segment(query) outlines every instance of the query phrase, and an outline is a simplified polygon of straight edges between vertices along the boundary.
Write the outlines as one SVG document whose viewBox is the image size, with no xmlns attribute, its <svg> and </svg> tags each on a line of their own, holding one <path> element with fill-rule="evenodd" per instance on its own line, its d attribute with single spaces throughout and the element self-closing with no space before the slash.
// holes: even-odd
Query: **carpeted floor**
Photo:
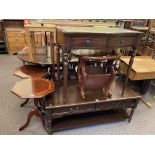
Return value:
<svg viewBox="0 0 155 155">
<path fill-rule="evenodd" d="M 1 55 L 0 56 L 0 134 L 3 135 L 45 135 L 47 134 L 43 128 L 38 118 L 33 118 L 30 124 L 24 131 L 20 132 L 18 130 L 19 126 L 24 122 L 33 104 L 31 103 L 22 108 L 20 108 L 20 104 L 23 100 L 14 95 L 10 92 L 11 89 L 15 83 L 15 82 L 20 80 L 21 79 L 13 75 L 14 69 L 17 67 L 22 65 L 22 63 L 18 60 L 17 56 Z M 146 99 L 152 103 L 153 104 L 153 108 L 152 109 L 148 109 L 145 105 L 140 103 L 137 108 L 135 112 L 132 120 L 130 124 L 126 121 L 109 123 L 84 127 L 56 132 L 53 134 L 64 135 L 113 135 L 136 134 L 155 134 L 155 108 L 154 104 L 155 98 L 155 86 L 154 81 L 152 81 L 149 88 L 148 92 L 146 95 Z"/>
</svg>

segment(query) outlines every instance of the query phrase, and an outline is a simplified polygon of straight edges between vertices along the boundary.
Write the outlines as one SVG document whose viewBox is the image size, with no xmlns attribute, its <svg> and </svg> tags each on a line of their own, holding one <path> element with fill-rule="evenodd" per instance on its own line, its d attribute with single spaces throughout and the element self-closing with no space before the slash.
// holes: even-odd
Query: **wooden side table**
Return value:
<svg viewBox="0 0 155 155">
<path fill-rule="evenodd" d="M 19 77 L 24 79 L 27 78 L 41 76 L 48 73 L 48 70 L 44 68 L 39 67 L 41 66 L 35 65 L 26 65 L 16 68 L 15 73 L 14 71 L 14 75 L 18 76 Z"/>
<path fill-rule="evenodd" d="M 29 123 L 33 116 L 39 117 L 42 123 L 43 127 L 45 127 L 45 124 L 43 114 L 40 107 L 41 105 L 41 98 L 45 96 L 54 91 L 54 82 L 40 77 L 34 77 L 36 78 L 31 78 L 25 79 L 16 83 L 12 89 L 11 92 L 18 96 L 19 97 L 25 99 L 30 99 L 30 98 L 34 99 L 34 107 L 28 115 L 26 123 L 19 128 L 19 131 L 21 131 L 27 127 Z"/>
<path fill-rule="evenodd" d="M 131 71 L 129 75 L 129 79 L 132 80 L 145 80 L 143 87 L 143 92 L 141 89 L 141 93 L 144 95 L 146 92 L 149 85 L 149 83 L 150 79 L 154 79 L 155 77 L 155 60 L 153 59 L 149 56 L 136 56 L 134 60 L 133 67 L 132 65 Z M 128 56 L 124 56 L 120 58 L 121 63 L 120 66 L 120 72 L 124 75 L 126 74 L 129 63 L 129 61 L 130 57 Z"/>
<path fill-rule="evenodd" d="M 14 71 L 14 75 L 15 75 L 23 79 L 29 78 L 32 77 L 37 77 L 42 76 L 48 73 L 48 70 L 44 68 L 40 68 L 39 66 L 35 65 L 26 65 L 16 68 L 15 73 Z M 26 101 L 23 102 L 20 106 L 22 107 L 26 104 L 28 103 L 29 99 L 28 97 L 26 100 Z"/>
</svg>

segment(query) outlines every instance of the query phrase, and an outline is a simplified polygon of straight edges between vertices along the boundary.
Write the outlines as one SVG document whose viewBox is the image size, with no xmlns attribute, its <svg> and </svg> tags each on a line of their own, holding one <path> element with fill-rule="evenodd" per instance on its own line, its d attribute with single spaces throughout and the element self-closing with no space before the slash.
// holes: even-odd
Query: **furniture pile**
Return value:
<svg viewBox="0 0 155 155">
<path fill-rule="evenodd" d="M 67 128 L 82 126 L 87 124 L 126 119 L 130 122 L 139 100 L 141 99 L 141 95 L 133 90 L 130 86 L 127 85 L 136 52 L 140 45 L 140 42 L 143 36 L 142 32 L 124 29 L 106 25 L 104 21 L 95 23 L 94 20 L 81 22 L 77 21 L 63 20 L 48 20 L 36 22 L 36 21 L 27 22 L 25 26 L 26 45 L 28 46 L 23 52 L 19 52 L 18 57 L 20 59 L 24 62 L 33 63 L 33 65 L 26 65 L 16 69 L 15 74 L 25 79 L 16 83 L 12 90 L 13 93 L 22 98 L 26 99 L 22 106 L 26 104 L 30 98 L 34 98 L 34 107 L 29 114 L 26 123 L 19 130 L 23 130 L 28 124 L 33 115 L 38 116 L 47 132 L 51 134 L 55 131 Z M 122 83 L 120 77 L 115 76 L 117 61 L 120 56 L 117 52 L 118 49 L 126 49 L 124 48 L 130 49 L 123 52 L 131 54 L 130 55 L 129 63 L 125 75 L 125 79 Z M 42 54 L 38 54 L 38 49 L 35 45 L 35 32 L 42 34 L 46 33 L 50 34 L 50 38 L 49 45 L 45 44 L 46 47 L 41 47 Z M 43 65 L 48 68 L 52 79 L 49 80 L 39 77 L 48 72 L 46 68 L 38 69 L 35 65 Z M 49 49 L 51 56 L 46 55 Z M 46 100 L 41 100 L 47 95 Z M 75 76 L 73 78 L 73 71 Z"/>
</svg>

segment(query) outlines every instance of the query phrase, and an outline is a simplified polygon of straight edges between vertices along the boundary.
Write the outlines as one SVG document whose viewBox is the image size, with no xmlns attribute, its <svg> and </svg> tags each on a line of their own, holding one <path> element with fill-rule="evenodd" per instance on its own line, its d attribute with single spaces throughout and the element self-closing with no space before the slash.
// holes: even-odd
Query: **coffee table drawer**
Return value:
<svg viewBox="0 0 155 155">
<path fill-rule="evenodd" d="M 85 111 L 85 112 L 90 111 L 94 111 L 95 110 L 95 106 L 96 105 L 92 104 L 87 105 L 89 104 L 84 104 L 82 105 L 77 105 L 66 107 L 57 107 L 53 109 L 53 115 L 63 115 L 67 114 L 71 113 L 69 114 L 79 113 Z"/>
<path fill-rule="evenodd" d="M 106 49 L 106 38 L 95 38 L 81 37 L 71 37 L 70 39 L 71 45 L 73 48 L 78 47 L 105 47 Z"/>
<path fill-rule="evenodd" d="M 114 37 L 110 39 L 109 42 L 109 47 L 114 47 L 112 48 L 119 47 L 131 47 L 136 46 L 137 42 L 137 38 L 135 37 Z"/>
<path fill-rule="evenodd" d="M 134 100 L 126 100 L 122 101 L 124 100 L 120 101 L 109 102 L 101 103 L 97 103 L 96 106 L 96 110 L 105 110 L 116 109 L 127 108 L 131 108 L 133 106 L 134 102 Z"/>
</svg>

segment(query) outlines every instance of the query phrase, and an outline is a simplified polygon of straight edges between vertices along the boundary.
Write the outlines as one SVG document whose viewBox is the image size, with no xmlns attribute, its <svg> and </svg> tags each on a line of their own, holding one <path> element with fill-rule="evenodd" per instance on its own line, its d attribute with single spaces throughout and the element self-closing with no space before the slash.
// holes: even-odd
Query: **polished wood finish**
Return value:
<svg viewBox="0 0 155 155">
<path fill-rule="evenodd" d="M 29 113 L 26 121 L 19 129 L 19 131 L 21 131 L 25 129 L 27 127 L 31 120 L 33 116 L 39 117 L 42 123 L 43 127 L 45 127 L 45 122 L 43 114 L 40 107 L 43 105 L 41 105 L 41 101 L 40 99 L 50 93 L 54 91 L 54 82 L 43 78 L 37 77 L 33 78 L 31 78 L 25 79 L 16 83 L 12 89 L 11 92 L 20 97 L 20 98 L 24 98 L 28 99 L 20 106 L 23 106 L 28 102 L 30 98 L 33 98 L 34 100 L 34 107 L 30 113 Z"/>
<path fill-rule="evenodd" d="M 34 65 L 26 65 L 16 68 L 15 73 L 14 71 L 14 75 L 19 76 L 17 77 L 25 78 L 34 77 L 41 76 L 48 73 L 48 70 L 40 66 Z"/>
<path fill-rule="evenodd" d="M 47 95 L 48 94 L 54 91 L 54 82 L 40 77 L 35 77 L 33 78 L 28 78 L 20 81 L 15 84 L 11 91 L 15 94 L 21 98 L 25 99 L 30 98 L 40 98 Z"/>
<path fill-rule="evenodd" d="M 115 49 L 119 47 L 133 47 L 133 50 L 132 55 L 130 60 L 130 64 L 128 69 L 127 76 L 122 92 L 122 96 L 127 83 L 128 75 L 132 65 L 134 58 L 135 53 L 135 49 L 138 48 L 143 33 L 135 31 L 118 28 L 100 27 L 60 27 L 57 31 L 57 39 L 62 49 L 62 59 L 64 66 L 64 98 L 66 101 L 67 97 L 66 91 L 67 89 L 67 81 L 68 69 L 68 65 L 71 59 L 71 50 L 74 49 L 86 48 L 91 49 L 100 49 L 104 51 L 108 51 L 108 52 L 113 49 Z M 99 39 L 101 39 L 102 43 L 102 45 L 99 41 L 98 43 Z"/>
<path fill-rule="evenodd" d="M 59 108 L 71 106 L 82 104 L 83 105 L 85 104 L 103 101 L 109 101 L 113 100 L 118 101 L 116 100 L 120 98 L 125 99 L 134 98 L 138 96 L 140 97 L 140 95 L 136 92 L 129 86 L 126 88 L 124 96 L 121 95 L 121 90 L 123 85 L 122 80 L 121 78 L 116 77 L 113 84 L 112 94 L 113 94 L 111 98 L 110 98 L 105 95 L 103 95 L 102 91 L 98 90 L 94 91 L 94 89 L 87 89 L 89 90 L 85 92 L 86 99 L 82 99 L 79 92 L 79 88 L 78 81 L 76 80 L 69 80 L 68 85 L 67 93 L 69 93 L 70 94 L 66 101 L 63 100 L 63 85 L 57 86 L 56 84 L 55 89 L 55 90 L 53 93 L 52 97 L 49 97 L 46 104 L 46 108 L 53 108 L 51 107 Z M 98 104 L 100 104 L 99 102 Z M 72 92 L 74 93 L 71 93 Z"/>
<path fill-rule="evenodd" d="M 102 88 L 103 93 L 109 97 L 113 96 L 112 95 L 111 90 L 111 86 L 113 81 L 115 77 L 115 75 L 113 67 L 113 62 L 119 57 L 117 56 L 100 56 L 96 57 L 90 56 L 81 56 L 80 58 L 79 56 L 78 74 L 78 78 L 80 89 L 81 95 L 84 100 L 85 98 L 85 88 Z M 98 66 L 88 66 L 89 61 L 93 61 L 98 64 L 96 65 Z"/>
<path fill-rule="evenodd" d="M 155 60 L 150 57 L 151 56 L 136 56 L 134 60 L 134 62 L 132 66 L 131 73 L 130 71 L 129 78 L 132 80 L 139 80 L 154 79 L 155 77 Z M 120 65 L 120 69 L 121 73 L 125 75 L 129 64 L 129 61 L 130 57 L 126 56 L 122 56 L 120 59 L 121 63 Z"/>
<path fill-rule="evenodd" d="M 68 86 L 67 93 L 70 94 L 67 99 L 67 100 L 64 101 L 63 97 L 63 86 L 59 87 L 60 86 L 56 86 L 55 90 L 53 93 L 52 97 L 47 98 L 47 101 L 45 105 L 45 109 L 47 112 L 46 128 L 49 134 L 57 130 L 66 128 L 75 127 L 83 125 L 97 123 L 101 122 L 115 120 L 115 119 L 119 120 L 127 118 L 130 122 L 132 117 L 134 109 L 135 109 L 141 96 L 128 86 L 127 87 L 124 92 L 124 96 L 121 95 L 122 83 L 121 79 L 117 78 L 116 79 L 113 85 L 112 94 L 113 94 L 111 98 L 109 98 L 105 95 L 103 95 L 101 90 L 97 89 L 99 90 L 90 89 L 85 92 L 86 99 L 82 99 L 80 95 L 77 81 L 69 81 Z M 127 108 L 132 109 L 132 113 L 125 113 L 124 109 L 129 109 Z M 115 116 L 115 110 L 117 110 L 117 109 L 124 110 L 122 114 L 119 110 Z M 96 112 L 100 112 L 101 111 L 102 112 L 96 116 L 92 113 Z M 110 110 L 114 110 L 114 113 L 109 111 Z M 104 114 L 101 116 L 100 114 Z"/>
</svg>

